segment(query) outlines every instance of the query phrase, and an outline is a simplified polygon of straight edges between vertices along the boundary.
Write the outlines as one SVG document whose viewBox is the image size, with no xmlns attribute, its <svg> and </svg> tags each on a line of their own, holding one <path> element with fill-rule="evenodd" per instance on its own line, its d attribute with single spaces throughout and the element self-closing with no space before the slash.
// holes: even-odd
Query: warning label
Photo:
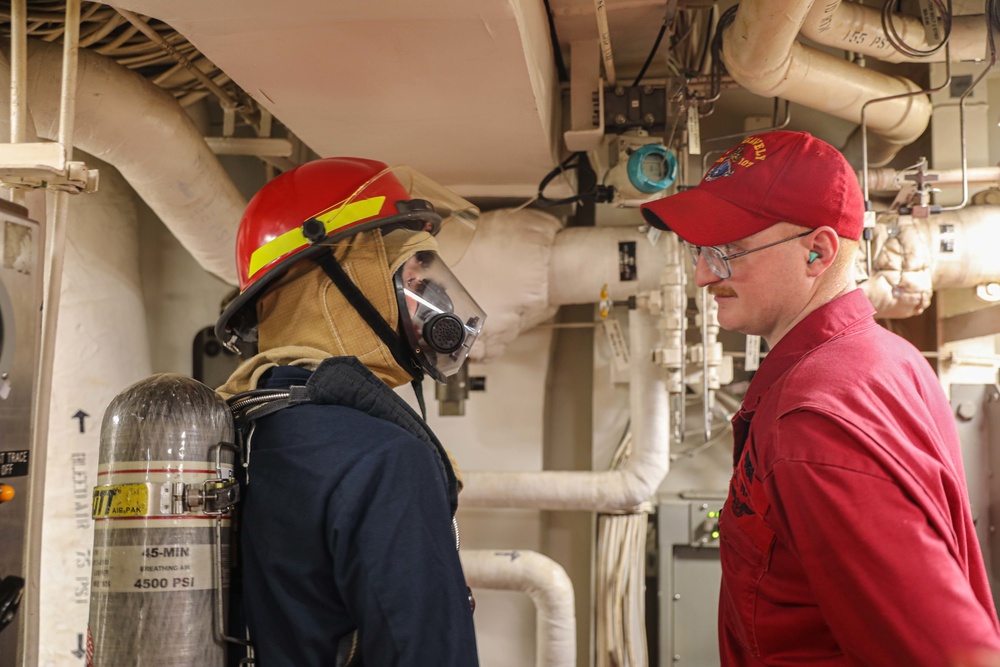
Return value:
<svg viewBox="0 0 1000 667">
<path fill-rule="evenodd" d="M 0 478 L 19 477 L 28 476 L 29 453 L 28 449 L 19 451 L 6 451 L 0 452 Z"/>
</svg>

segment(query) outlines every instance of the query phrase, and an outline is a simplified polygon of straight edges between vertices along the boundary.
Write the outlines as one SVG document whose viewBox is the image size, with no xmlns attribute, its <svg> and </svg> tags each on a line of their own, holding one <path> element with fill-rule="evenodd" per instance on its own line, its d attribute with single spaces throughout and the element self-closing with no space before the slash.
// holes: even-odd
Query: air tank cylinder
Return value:
<svg viewBox="0 0 1000 667">
<path fill-rule="evenodd" d="M 178 374 L 158 374 L 131 386 L 114 398 L 104 415 L 100 441 L 98 480 L 93 496 L 95 527 L 92 588 L 88 634 L 88 667 L 223 667 L 226 650 L 221 627 L 222 601 L 227 598 L 230 530 L 228 508 L 219 512 L 214 490 L 229 488 L 232 483 L 233 424 L 230 412 L 222 398 L 206 385 Z"/>
</svg>

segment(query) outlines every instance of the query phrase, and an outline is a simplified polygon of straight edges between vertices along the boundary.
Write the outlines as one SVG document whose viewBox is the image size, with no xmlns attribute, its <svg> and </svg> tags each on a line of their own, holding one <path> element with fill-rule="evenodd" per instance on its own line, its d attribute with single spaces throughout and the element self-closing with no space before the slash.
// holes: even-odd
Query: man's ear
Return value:
<svg viewBox="0 0 1000 667">
<path fill-rule="evenodd" d="M 824 269 L 832 263 L 839 249 L 839 238 L 832 228 L 825 226 L 817 228 L 814 234 L 810 236 L 806 248 L 808 252 L 805 262 L 813 268 Z"/>
</svg>

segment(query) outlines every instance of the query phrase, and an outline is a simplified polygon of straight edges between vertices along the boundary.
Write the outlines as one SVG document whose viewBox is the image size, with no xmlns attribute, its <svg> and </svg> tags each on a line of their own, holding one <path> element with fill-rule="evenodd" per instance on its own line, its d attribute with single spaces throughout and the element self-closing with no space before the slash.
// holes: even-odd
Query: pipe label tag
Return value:
<svg viewBox="0 0 1000 667">
<path fill-rule="evenodd" d="M 613 361 L 614 367 L 617 371 L 622 372 L 627 371 L 629 367 L 629 349 L 620 325 L 615 317 L 608 317 L 603 320 L 602 324 L 608 339 Z"/>
</svg>

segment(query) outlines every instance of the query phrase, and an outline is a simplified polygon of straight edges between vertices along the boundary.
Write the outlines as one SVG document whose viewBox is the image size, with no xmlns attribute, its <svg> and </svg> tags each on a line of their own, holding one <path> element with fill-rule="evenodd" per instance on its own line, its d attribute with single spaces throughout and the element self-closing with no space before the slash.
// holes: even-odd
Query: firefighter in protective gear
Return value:
<svg viewBox="0 0 1000 667">
<path fill-rule="evenodd" d="M 304 164 L 267 183 L 250 202 L 238 230 L 237 256 L 241 293 L 224 311 L 215 331 L 224 342 L 257 340 L 259 353 L 241 365 L 219 391 L 226 399 L 258 390 L 288 390 L 289 405 L 255 419 L 245 454 L 247 482 L 241 517 L 241 551 L 244 607 L 258 667 L 308 667 L 335 664 L 476 666 L 478 662 L 470 599 L 457 552 L 453 523 L 460 483 L 456 465 L 421 417 L 391 389 L 429 374 L 438 381 L 459 370 L 486 317 L 439 255 L 438 239 L 448 236 L 447 248 L 457 248 L 471 234 L 478 213 L 472 205 L 411 171 L 357 158 L 329 158 Z"/>
</svg>

